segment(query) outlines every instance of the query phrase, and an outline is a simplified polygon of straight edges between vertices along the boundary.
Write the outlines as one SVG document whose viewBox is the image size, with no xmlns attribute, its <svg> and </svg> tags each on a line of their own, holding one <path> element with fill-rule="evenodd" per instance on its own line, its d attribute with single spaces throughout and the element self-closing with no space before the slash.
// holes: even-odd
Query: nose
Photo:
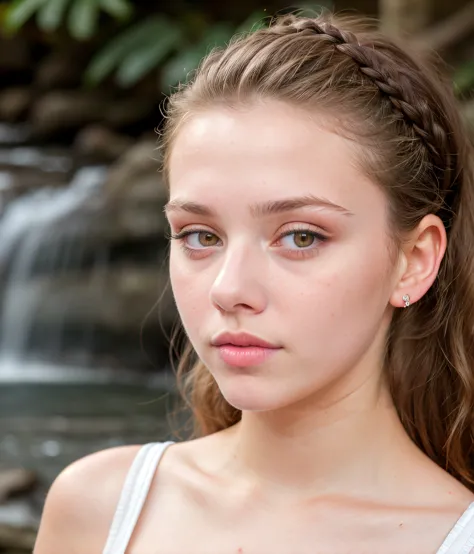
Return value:
<svg viewBox="0 0 474 554">
<path fill-rule="evenodd" d="M 236 248 L 227 251 L 210 291 L 210 299 L 214 306 L 221 311 L 229 313 L 235 313 L 240 311 L 260 313 L 265 309 L 267 301 L 264 287 L 265 277 L 265 272 L 262 266 L 262 253 L 252 252 L 244 247 Z"/>
</svg>

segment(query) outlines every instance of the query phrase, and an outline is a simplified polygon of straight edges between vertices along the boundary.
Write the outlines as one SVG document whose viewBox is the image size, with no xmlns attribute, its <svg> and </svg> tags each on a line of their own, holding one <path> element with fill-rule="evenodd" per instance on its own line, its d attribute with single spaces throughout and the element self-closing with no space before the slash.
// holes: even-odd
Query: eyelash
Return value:
<svg viewBox="0 0 474 554">
<path fill-rule="evenodd" d="M 198 233 L 208 233 L 212 235 L 217 236 L 213 233 L 204 229 L 195 228 L 168 235 L 169 240 L 178 240 L 182 249 L 188 256 L 192 258 L 199 252 L 206 250 L 207 246 L 199 249 L 189 248 L 184 242 L 184 240 L 187 236 Z M 322 243 L 328 240 L 328 237 L 318 232 L 308 228 L 294 228 L 283 233 L 278 237 L 278 241 L 288 236 L 298 233 L 306 233 L 313 237 L 318 241 Z M 312 248 L 308 247 L 295 250 L 286 249 L 286 252 L 298 258 L 306 258 L 315 254 L 316 248 Z"/>
</svg>

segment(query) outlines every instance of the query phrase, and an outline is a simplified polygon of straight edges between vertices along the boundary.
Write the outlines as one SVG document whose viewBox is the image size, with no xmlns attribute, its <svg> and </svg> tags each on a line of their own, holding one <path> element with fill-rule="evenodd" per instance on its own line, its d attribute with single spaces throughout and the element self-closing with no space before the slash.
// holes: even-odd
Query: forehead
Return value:
<svg viewBox="0 0 474 554">
<path fill-rule="evenodd" d="M 318 194 L 353 211 L 364 204 L 368 208 L 379 208 L 384 200 L 381 190 L 358 169 L 355 144 L 336 133 L 332 127 L 330 119 L 281 102 L 270 101 L 249 106 L 234 108 L 219 106 L 194 115 L 183 124 L 176 137 L 169 157 L 170 200 L 175 197 L 213 202 L 227 199 L 236 205 L 244 200 L 257 201 L 270 197 L 274 199 L 297 194 Z"/>
</svg>

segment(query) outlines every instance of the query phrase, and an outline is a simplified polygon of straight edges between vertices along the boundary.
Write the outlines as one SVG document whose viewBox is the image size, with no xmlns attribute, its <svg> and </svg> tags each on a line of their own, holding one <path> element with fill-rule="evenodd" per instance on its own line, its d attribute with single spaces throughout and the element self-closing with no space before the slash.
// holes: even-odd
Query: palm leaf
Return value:
<svg viewBox="0 0 474 554">
<path fill-rule="evenodd" d="M 106 12 L 113 17 L 119 20 L 124 20 L 128 19 L 131 15 L 133 11 L 133 7 L 131 3 L 127 0 L 99 0 L 101 9 Z"/>
<path fill-rule="evenodd" d="M 95 32 L 97 27 L 99 11 L 99 5 L 97 0 L 75 0 L 75 1 L 69 12 L 68 23 L 68 27 L 70 32 L 73 37 L 79 40 L 82 40 L 91 38 Z"/>
<path fill-rule="evenodd" d="M 54 31 L 61 25 L 67 5 L 70 0 L 48 0 L 41 8 L 38 13 L 37 20 L 38 26 L 45 31 Z"/>
<path fill-rule="evenodd" d="M 182 31 L 176 26 L 169 26 L 165 29 L 162 29 L 162 32 L 149 37 L 151 40 L 143 44 L 141 48 L 131 53 L 124 59 L 117 72 L 117 82 L 124 87 L 128 87 L 133 85 L 151 70 L 159 65 L 172 50 L 176 49 L 182 39 Z"/>
<path fill-rule="evenodd" d="M 40 7 L 41 8 L 48 0 L 14 0 L 9 6 L 5 15 L 4 24 L 5 30 L 11 32 L 16 31 L 26 23 Z"/>
<path fill-rule="evenodd" d="M 139 22 L 120 34 L 103 47 L 99 52 L 92 60 L 85 72 L 85 80 L 87 84 L 92 86 L 96 85 L 109 75 L 114 69 L 118 68 L 126 57 L 132 53 L 142 50 L 142 45 L 149 45 L 150 35 L 157 43 L 157 39 L 164 30 L 176 28 L 175 26 L 169 19 L 162 16 L 155 16 Z"/>
<path fill-rule="evenodd" d="M 232 37 L 234 33 L 233 27 L 227 23 L 219 23 L 210 28 L 208 32 L 203 39 L 196 44 L 189 45 L 185 48 L 164 66 L 161 75 L 161 84 L 164 89 L 175 86 L 181 82 L 186 82 L 191 74 L 198 66 L 203 57 L 213 48 L 225 45 Z"/>
</svg>

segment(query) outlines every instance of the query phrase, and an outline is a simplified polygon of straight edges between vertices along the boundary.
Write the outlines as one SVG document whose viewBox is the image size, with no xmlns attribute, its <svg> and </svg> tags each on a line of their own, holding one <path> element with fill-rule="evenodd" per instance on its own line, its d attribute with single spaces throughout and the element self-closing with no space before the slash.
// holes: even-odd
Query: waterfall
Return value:
<svg viewBox="0 0 474 554">
<path fill-rule="evenodd" d="M 76 267 L 81 264 L 82 244 L 88 220 L 77 216 L 83 209 L 98 199 L 107 169 L 105 165 L 82 167 L 73 173 L 69 183 L 62 187 L 46 187 L 20 196 L 7 204 L 0 219 L 0 270 L 1 276 L 0 333 L 0 378 L 7 378 L 20 372 L 25 373 L 33 330 L 38 327 L 35 316 L 42 305 L 55 295 L 48 289 L 48 275 L 65 273 L 72 266 Z M 52 171 L 64 173 L 66 179 L 72 162 L 70 158 L 45 154 L 41 149 L 27 147 L 0 150 L 0 164 L 9 167 L 37 167 L 44 172 Z M 42 337 L 45 341 L 43 347 L 57 356 L 61 353 L 63 332 L 62 320 L 68 306 L 63 306 L 63 311 L 59 313 Z M 12 175 L 3 169 L 0 173 L 0 191 L 11 187 Z M 100 251 L 98 255 L 97 266 L 105 265 L 107 253 Z M 91 335 L 92 329 L 84 329 L 85 335 Z M 41 327 L 35 330 L 41 334 Z M 88 351 L 86 343 L 84 353 Z"/>
</svg>

